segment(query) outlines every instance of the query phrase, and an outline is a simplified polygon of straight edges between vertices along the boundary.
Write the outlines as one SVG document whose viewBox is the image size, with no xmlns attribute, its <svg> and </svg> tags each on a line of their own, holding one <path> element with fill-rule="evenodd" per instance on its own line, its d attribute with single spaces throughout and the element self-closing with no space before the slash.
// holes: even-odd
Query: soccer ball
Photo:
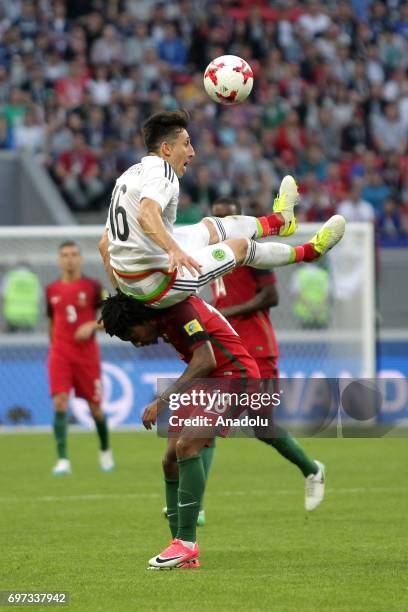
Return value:
<svg viewBox="0 0 408 612">
<path fill-rule="evenodd" d="M 207 93 L 212 100 L 219 103 L 228 105 L 243 102 L 249 95 L 253 86 L 253 73 L 251 68 L 247 62 L 238 56 L 230 55 L 225 55 L 212 60 L 204 72 L 204 86 Z"/>
</svg>

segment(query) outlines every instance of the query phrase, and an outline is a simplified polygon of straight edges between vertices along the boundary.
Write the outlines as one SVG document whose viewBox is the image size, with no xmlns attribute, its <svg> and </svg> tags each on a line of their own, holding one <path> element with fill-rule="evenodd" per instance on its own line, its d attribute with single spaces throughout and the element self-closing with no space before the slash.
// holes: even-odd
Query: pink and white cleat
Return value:
<svg viewBox="0 0 408 612">
<path fill-rule="evenodd" d="M 193 550 L 183 544 L 181 540 L 177 539 L 174 539 L 169 546 L 158 555 L 149 560 L 149 567 L 158 569 L 159 568 L 175 568 L 195 559 L 199 556 L 199 548 L 197 543 L 195 543 Z"/>
<path fill-rule="evenodd" d="M 197 569 L 201 567 L 201 565 L 199 559 L 192 559 L 192 560 L 185 562 L 175 568 L 176 569 Z"/>
</svg>

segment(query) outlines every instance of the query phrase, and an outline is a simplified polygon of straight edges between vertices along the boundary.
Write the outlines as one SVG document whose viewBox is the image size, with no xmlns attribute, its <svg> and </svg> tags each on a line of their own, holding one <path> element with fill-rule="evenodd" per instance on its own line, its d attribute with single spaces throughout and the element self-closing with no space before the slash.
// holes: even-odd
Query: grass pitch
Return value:
<svg viewBox="0 0 408 612">
<path fill-rule="evenodd" d="M 279 610 L 292 611 L 317 610 L 384 611 L 408 609 L 408 584 L 407 580 L 408 448 L 406 439 L 325 439 L 301 440 L 305 448 L 316 458 L 326 462 L 328 472 L 327 497 L 319 509 L 306 517 L 303 507 L 303 479 L 299 471 L 270 448 L 254 440 L 219 440 L 206 496 L 207 526 L 199 530 L 202 568 L 196 571 L 146 571 L 146 561 L 169 542 L 169 530 L 162 516 L 163 496 L 160 459 L 165 442 L 150 433 L 117 433 L 112 436 L 117 468 L 113 474 L 102 474 L 97 468 L 96 437 L 91 434 L 70 434 L 69 447 L 74 473 L 69 477 L 55 478 L 49 473 L 54 460 L 52 435 L 0 435 L 0 590 L 31 591 L 69 591 L 69 610 L 92 611 L 143 611 Z"/>
</svg>

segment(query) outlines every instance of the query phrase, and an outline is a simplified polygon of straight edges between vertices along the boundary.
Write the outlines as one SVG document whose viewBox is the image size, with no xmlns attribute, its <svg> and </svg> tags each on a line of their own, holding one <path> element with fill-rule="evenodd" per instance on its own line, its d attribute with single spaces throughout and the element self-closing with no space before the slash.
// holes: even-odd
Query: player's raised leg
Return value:
<svg viewBox="0 0 408 612">
<path fill-rule="evenodd" d="M 56 445 L 58 460 L 52 470 L 52 473 L 57 476 L 67 475 L 71 473 L 71 465 L 67 455 L 67 421 L 68 399 L 68 393 L 58 393 L 53 395 L 54 413 L 54 417 L 53 428 Z"/>
<path fill-rule="evenodd" d="M 288 245 L 269 242 L 258 243 L 252 240 L 249 243 L 246 255 L 243 262 L 238 251 L 236 253 L 235 246 L 240 251 L 239 246 L 234 244 L 234 241 L 225 241 L 233 250 L 237 258 L 237 265 L 248 265 L 255 268 L 262 269 L 268 269 L 271 267 L 278 267 L 300 262 L 309 262 L 317 260 L 335 246 L 340 241 L 344 234 L 345 228 L 345 219 L 340 215 L 334 215 L 326 222 L 315 236 L 308 242 L 300 246 L 292 247 Z"/>
<path fill-rule="evenodd" d="M 270 216 L 258 217 L 240 215 L 231 215 L 223 217 L 207 217 L 197 224 L 184 227 L 175 227 L 173 237 L 187 253 L 192 249 L 196 250 L 210 244 L 215 244 L 231 238 L 240 238 L 245 237 L 254 239 L 272 235 L 288 236 L 294 233 L 296 226 L 296 220 L 294 214 L 294 207 L 297 203 L 299 195 L 296 180 L 292 176 L 286 175 L 281 183 L 278 196 L 274 199 L 273 211 Z"/>
</svg>

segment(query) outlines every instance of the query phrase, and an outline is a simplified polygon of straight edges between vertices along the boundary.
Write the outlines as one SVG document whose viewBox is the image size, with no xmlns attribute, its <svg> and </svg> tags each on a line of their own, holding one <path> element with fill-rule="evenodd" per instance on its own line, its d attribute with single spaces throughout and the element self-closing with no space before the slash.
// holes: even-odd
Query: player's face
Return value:
<svg viewBox="0 0 408 612">
<path fill-rule="evenodd" d="M 238 214 L 236 206 L 234 205 L 219 203 L 220 204 L 215 203 L 212 207 L 211 211 L 213 216 L 219 217 L 222 218 L 228 216 L 236 215 Z"/>
<path fill-rule="evenodd" d="M 159 335 L 157 326 L 157 322 L 153 321 L 148 321 L 141 325 L 134 325 L 131 329 L 130 333 L 129 338 L 133 345 L 137 347 L 145 346 L 157 343 Z"/>
<path fill-rule="evenodd" d="M 187 131 L 184 128 L 178 135 L 176 140 L 169 144 L 169 153 L 168 160 L 179 178 L 185 174 L 187 167 L 192 161 L 195 155 L 194 149 L 191 143 L 189 135 Z"/>
<path fill-rule="evenodd" d="M 62 272 L 66 272 L 72 274 L 79 273 L 81 266 L 81 254 L 79 249 L 75 246 L 66 246 L 61 249 L 59 255 L 59 262 L 60 268 Z"/>
</svg>

